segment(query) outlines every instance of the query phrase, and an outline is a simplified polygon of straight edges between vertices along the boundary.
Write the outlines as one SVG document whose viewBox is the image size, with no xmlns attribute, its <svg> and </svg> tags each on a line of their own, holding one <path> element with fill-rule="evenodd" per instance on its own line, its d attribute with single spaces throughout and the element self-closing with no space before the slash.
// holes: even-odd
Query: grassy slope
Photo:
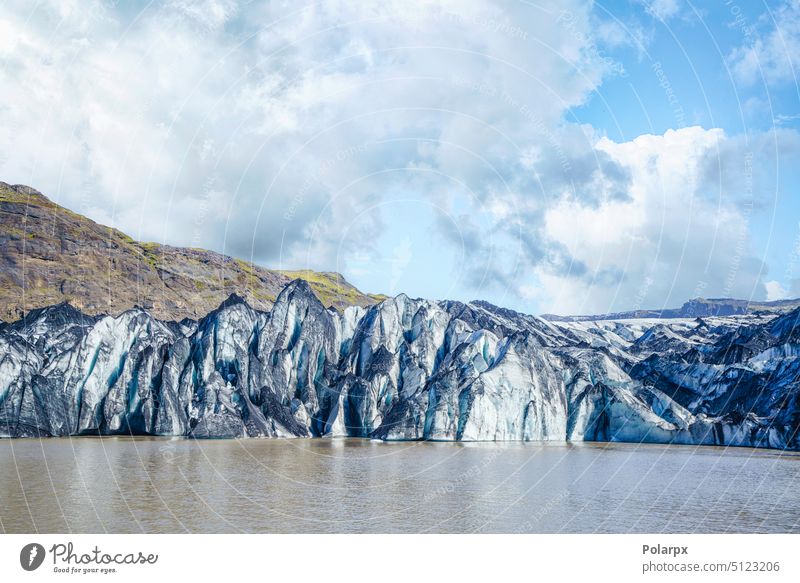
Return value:
<svg viewBox="0 0 800 583">
<path fill-rule="evenodd" d="M 300 279 L 307 281 L 323 303 L 327 305 L 332 305 L 337 302 L 343 302 L 349 305 L 358 305 L 365 306 L 385 300 L 388 296 L 380 294 L 364 294 L 347 281 L 341 274 L 334 272 L 317 272 L 309 270 L 301 270 L 295 271 L 283 270 L 279 272 L 291 280 Z"/>
</svg>

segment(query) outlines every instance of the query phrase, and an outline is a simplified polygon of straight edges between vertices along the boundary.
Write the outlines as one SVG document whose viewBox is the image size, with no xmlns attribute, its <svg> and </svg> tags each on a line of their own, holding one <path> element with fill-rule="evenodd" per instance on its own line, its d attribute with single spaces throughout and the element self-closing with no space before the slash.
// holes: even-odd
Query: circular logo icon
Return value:
<svg viewBox="0 0 800 583">
<path fill-rule="evenodd" d="M 45 558 L 45 550 L 43 546 L 37 543 L 30 543 L 23 547 L 20 553 L 20 563 L 23 569 L 27 571 L 33 571 L 40 567 Z"/>
</svg>

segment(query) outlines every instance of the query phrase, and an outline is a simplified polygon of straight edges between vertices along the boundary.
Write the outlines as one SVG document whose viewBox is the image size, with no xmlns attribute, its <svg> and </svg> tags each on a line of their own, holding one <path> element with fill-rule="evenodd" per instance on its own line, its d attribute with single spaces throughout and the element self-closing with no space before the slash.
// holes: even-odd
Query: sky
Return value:
<svg viewBox="0 0 800 583">
<path fill-rule="evenodd" d="M 731 297 L 758 300 L 800 297 L 800 0 L 691 2 L 684 0 L 619 0 L 614 2 L 483 0 L 273 2 L 221 0 L 120 2 L 10 0 L 0 7 L 0 181 L 31 185 L 61 204 L 141 240 L 212 249 L 272 268 L 338 271 L 364 291 L 435 299 L 484 300 L 524 312 L 574 314 L 679 306 L 692 297 Z"/>
</svg>

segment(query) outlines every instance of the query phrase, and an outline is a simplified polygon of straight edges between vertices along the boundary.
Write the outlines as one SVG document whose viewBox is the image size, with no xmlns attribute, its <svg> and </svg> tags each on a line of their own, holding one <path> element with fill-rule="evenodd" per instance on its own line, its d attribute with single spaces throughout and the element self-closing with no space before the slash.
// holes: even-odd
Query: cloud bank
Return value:
<svg viewBox="0 0 800 583">
<path fill-rule="evenodd" d="M 396 258 L 382 290 L 396 292 L 398 264 L 413 272 L 416 263 L 405 240 L 402 249 L 382 249 L 380 242 L 393 217 L 385 211 L 391 201 L 411 201 L 430 222 L 437 246 L 426 249 L 427 255 L 457 249 L 457 274 L 443 273 L 440 290 L 460 298 L 485 297 L 532 311 L 594 311 L 679 303 L 692 295 L 766 296 L 765 267 L 750 245 L 750 216 L 769 195 L 770 179 L 757 169 L 778 163 L 797 140 L 793 133 L 767 133 L 744 141 L 716 129 L 688 128 L 615 144 L 595 128 L 570 121 L 570 111 L 592 97 L 601 100 L 604 80 L 624 70 L 605 49 L 628 42 L 613 19 L 602 19 L 584 2 L 523 3 L 432 1 L 413 4 L 398 1 L 299 3 L 176 0 L 162 5 L 44 2 L 11 2 L 0 8 L 0 79 L 6 89 L 0 99 L 0 175 L 3 180 L 32 184 L 70 208 L 143 239 L 213 249 L 277 267 L 348 271 L 386 256 Z M 675 2 L 653 4 L 662 18 L 674 14 Z M 744 76 L 748 55 L 731 55 Z"/>
</svg>

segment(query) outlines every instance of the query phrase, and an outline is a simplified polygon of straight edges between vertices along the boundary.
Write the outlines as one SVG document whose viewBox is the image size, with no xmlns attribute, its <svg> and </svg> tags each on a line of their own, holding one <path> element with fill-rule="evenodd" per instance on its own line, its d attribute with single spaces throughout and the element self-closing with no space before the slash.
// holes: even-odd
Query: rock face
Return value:
<svg viewBox="0 0 800 583">
<path fill-rule="evenodd" d="M 98 224 L 53 202 L 31 187 L 0 182 L 0 321 L 14 321 L 30 310 L 68 301 L 88 314 L 118 314 L 139 305 L 159 319 L 200 318 L 234 292 L 246 298 L 252 307 L 264 310 L 270 309 L 278 293 L 293 279 L 302 278 L 309 281 L 314 291 L 325 305 L 341 309 L 350 305 L 371 305 L 384 298 L 361 293 L 338 273 L 273 271 L 241 260 L 207 250 L 138 242 L 118 230 Z"/>
<path fill-rule="evenodd" d="M 34 311 L 21 320 L 0 327 L 0 435 L 11 437 L 131 434 L 231 437 L 355 436 L 392 440 L 588 440 L 730 445 L 798 449 L 800 420 L 800 309 L 784 315 L 720 317 L 650 321 L 550 322 L 486 304 L 414 300 L 402 295 L 367 308 L 326 309 L 305 281 L 295 280 L 281 292 L 270 312 L 256 310 L 235 295 L 199 321 L 164 322 L 137 308 L 115 316 L 89 316 L 65 303 Z"/>
</svg>

